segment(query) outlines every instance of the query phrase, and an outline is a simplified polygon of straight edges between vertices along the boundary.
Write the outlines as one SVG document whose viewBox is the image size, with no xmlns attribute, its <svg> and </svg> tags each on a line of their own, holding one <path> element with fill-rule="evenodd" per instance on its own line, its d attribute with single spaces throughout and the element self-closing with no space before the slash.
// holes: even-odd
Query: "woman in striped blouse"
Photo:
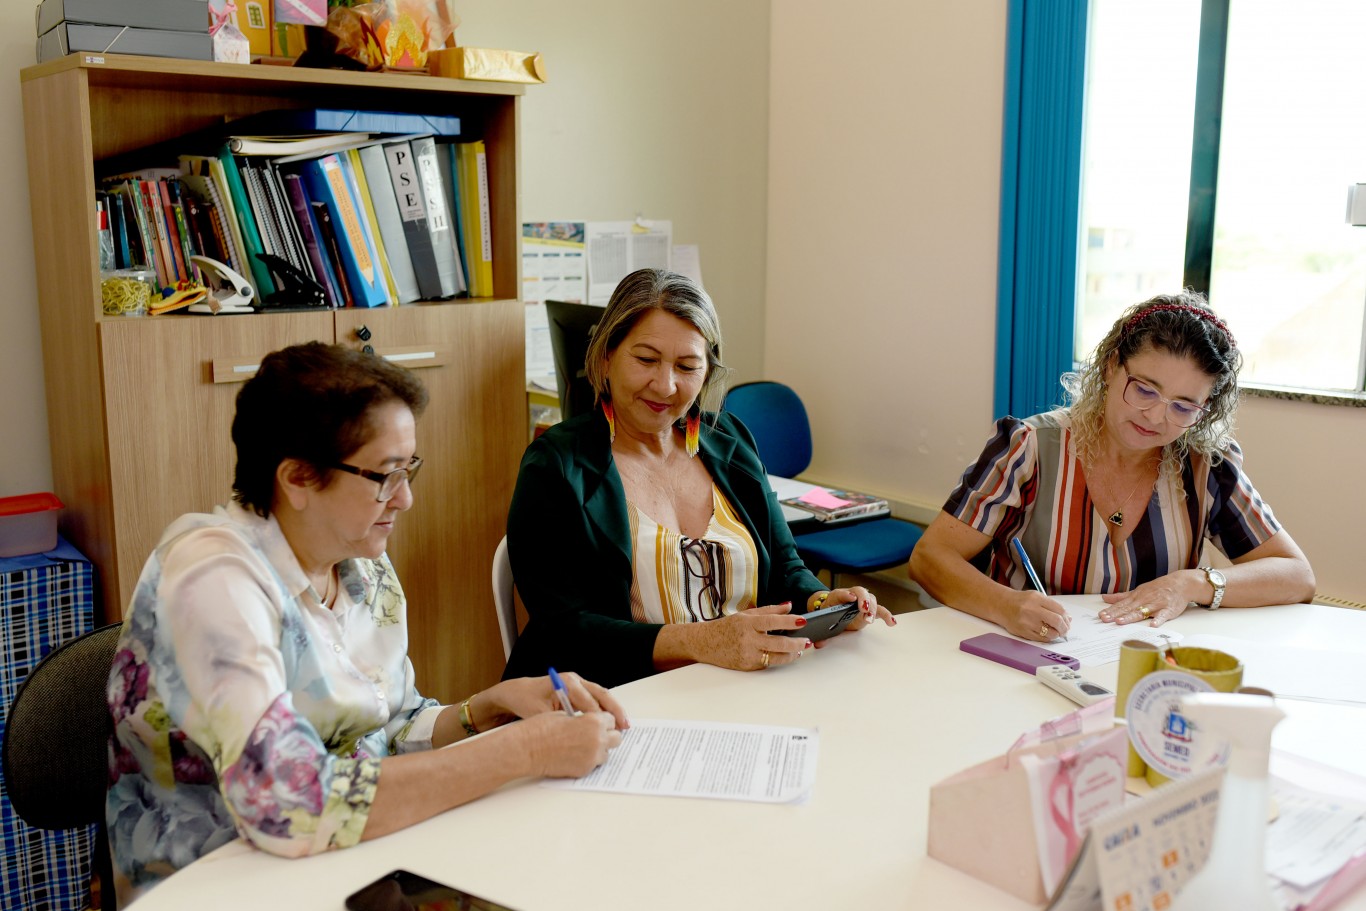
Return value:
<svg viewBox="0 0 1366 911">
<path fill-rule="evenodd" d="M 1104 622 L 1163 624 L 1192 606 L 1238 608 L 1309 600 L 1316 584 L 1308 561 L 1242 470 L 1242 452 L 1231 435 L 1241 357 L 1232 334 L 1198 293 L 1160 296 L 1132 307 L 1121 316 L 1080 373 L 1063 376 L 1071 406 L 1025 419 L 1003 418 L 977 461 L 968 469 L 913 553 L 910 574 L 928 593 L 944 603 L 1000 624 L 1014 635 L 1048 642 L 1067 632 L 1070 621 L 1063 606 L 1050 595 L 1102 593 L 1108 605 L 1099 615 Z M 1018 536 L 1046 591 L 1033 591 L 1025 568 L 1009 544 Z M 1200 564 L 1206 540 L 1234 564 L 1222 570 Z"/>
</svg>

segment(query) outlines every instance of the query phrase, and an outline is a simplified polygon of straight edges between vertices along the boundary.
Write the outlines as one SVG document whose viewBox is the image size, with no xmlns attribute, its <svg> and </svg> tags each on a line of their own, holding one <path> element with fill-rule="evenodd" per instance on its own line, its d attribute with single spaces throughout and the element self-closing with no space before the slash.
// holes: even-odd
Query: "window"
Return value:
<svg viewBox="0 0 1366 911">
<path fill-rule="evenodd" d="M 1324 389 L 1363 389 L 1363 322 L 1366 318 L 1366 230 L 1345 223 L 1347 186 L 1366 179 L 1366 85 L 1360 78 L 1359 36 L 1366 32 L 1366 5 L 1357 0 L 1307 0 L 1290 6 L 1278 0 L 1205 0 L 1204 23 L 1199 5 L 1188 0 L 1093 0 L 1083 178 L 1084 278 L 1076 325 L 1076 353 L 1081 359 L 1094 347 L 1122 308 L 1154 293 L 1188 285 L 1204 291 L 1232 328 L 1245 355 L 1244 381 Z"/>
</svg>

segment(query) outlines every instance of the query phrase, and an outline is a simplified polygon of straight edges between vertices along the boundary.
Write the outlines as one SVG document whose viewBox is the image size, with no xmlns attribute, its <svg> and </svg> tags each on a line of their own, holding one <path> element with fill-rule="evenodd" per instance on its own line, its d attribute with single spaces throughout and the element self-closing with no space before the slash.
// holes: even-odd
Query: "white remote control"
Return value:
<svg viewBox="0 0 1366 911">
<path fill-rule="evenodd" d="M 1036 676 L 1041 682 L 1075 702 L 1083 706 L 1087 706 L 1113 695 L 1111 691 L 1087 680 L 1076 670 L 1066 665 L 1049 665 L 1036 668 Z"/>
</svg>

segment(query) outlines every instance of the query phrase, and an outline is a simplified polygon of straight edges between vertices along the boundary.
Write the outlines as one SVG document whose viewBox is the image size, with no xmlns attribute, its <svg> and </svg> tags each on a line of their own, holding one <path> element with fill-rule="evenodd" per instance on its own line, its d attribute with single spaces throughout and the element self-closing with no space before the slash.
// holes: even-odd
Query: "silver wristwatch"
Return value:
<svg viewBox="0 0 1366 911">
<path fill-rule="evenodd" d="M 1214 592 L 1212 600 L 1206 605 L 1201 605 L 1210 610 L 1215 610 L 1219 608 L 1224 597 L 1226 586 L 1226 576 L 1218 569 L 1207 566 L 1198 567 L 1198 569 L 1205 573 L 1207 580 L 1213 588 Z"/>
</svg>

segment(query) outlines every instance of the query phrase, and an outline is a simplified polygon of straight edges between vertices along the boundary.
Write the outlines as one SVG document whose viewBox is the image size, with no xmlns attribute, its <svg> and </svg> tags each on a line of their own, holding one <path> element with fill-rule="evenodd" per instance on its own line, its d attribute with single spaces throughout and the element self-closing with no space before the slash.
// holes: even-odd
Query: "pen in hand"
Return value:
<svg viewBox="0 0 1366 911">
<path fill-rule="evenodd" d="M 1044 587 L 1024 548 L 1022 543 L 1018 537 L 1012 537 L 1011 542 L 1033 587 L 1041 593 L 1047 594 Z M 1064 642 L 1068 641 L 1067 636 L 1060 632 L 1059 636 Z"/>
<path fill-rule="evenodd" d="M 548 672 L 555 694 L 566 714 L 572 717 L 576 715 L 576 713 L 569 698 L 566 687 L 555 669 L 551 667 Z"/>
</svg>

